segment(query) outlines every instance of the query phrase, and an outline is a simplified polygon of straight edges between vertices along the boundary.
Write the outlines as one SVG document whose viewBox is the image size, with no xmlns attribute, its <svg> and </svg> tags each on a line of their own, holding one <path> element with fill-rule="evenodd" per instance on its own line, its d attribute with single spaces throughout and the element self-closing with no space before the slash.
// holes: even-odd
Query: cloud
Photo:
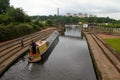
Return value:
<svg viewBox="0 0 120 80">
<path fill-rule="evenodd" d="M 58 7 L 60 9 L 60 13 L 61 15 L 65 15 L 67 12 L 74 13 L 80 13 L 78 12 L 82 13 L 95 14 L 93 15 L 101 16 L 101 14 L 106 15 L 110 17 L 115 18 L 112 16 L 116 16 L 113 14 L 119 14 L 120 12 L 120 4 L 119 6 L 120 0 L 10 0 L 11 5 L 15 6 L 16 7 L 20 7 L 24 9 L 25 12 L 26 10 L 27 14 L 32 15 L 53 15 L 57 13 L 56 9 L 57 10 Z M 119 15 L 118 18 L 119 19 L 120 19 Z"/>
</svg>

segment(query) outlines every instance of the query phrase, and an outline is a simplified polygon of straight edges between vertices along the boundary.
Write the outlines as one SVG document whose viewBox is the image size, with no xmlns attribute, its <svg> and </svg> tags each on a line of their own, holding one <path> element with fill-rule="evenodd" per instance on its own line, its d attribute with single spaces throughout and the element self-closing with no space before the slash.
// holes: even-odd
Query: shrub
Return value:
<svg viewBox="0 0 120 80">
<path fill-rule="evenodd" d="M 2 25 L 0 25 L 0 35 L 1 33 L 0 37 L 0 41 L 4 41 L 12 39 L 26 35 L 40 30 L 40 27 L 38 25 L 32 24 L 32 25 L 25 23 L 20 23 L 22 24 L 15 25 L 11 24 L 6 26 Z"/>
<path fill-rule="evenodd" d="M 104 24 L 100 24 L 101 27 L 113 28 L 120 28 L 120 24 L 110 24 L 106 25 Z"/>
</svg>

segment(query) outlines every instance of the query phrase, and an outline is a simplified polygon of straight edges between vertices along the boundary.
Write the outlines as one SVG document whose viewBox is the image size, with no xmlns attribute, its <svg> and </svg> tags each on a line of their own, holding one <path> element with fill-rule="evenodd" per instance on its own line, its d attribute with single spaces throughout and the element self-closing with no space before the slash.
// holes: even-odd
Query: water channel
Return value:
<svg viewBox="0 0 120 80">
<path fill-rule="evenodd" d="M 96 77 L 93 66 L 89 51 L 87 43 L 84 37 L 81 41 L 80 36 L 80 28 L 78 27 L 67 27 L 65 31 L 64 36 L 60 36 L 59 39 L 60 39 L 58 43 L 54 49 L 51 53 L 47 60 L 43 63 L 32 63 L 28 64 L 27 57 L 27 55 L 26 55 L 22 57 L 13 65 L 8 69 L 0 79 L 1 80 L 96 80 Z"/>
</svg>

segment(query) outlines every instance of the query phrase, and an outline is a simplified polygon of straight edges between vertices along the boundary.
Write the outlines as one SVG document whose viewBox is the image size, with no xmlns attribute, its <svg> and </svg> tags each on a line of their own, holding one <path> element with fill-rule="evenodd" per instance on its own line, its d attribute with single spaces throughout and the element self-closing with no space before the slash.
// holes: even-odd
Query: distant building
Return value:
<svg viewBox="0 0 120 80">
<path fill-rule="evenodd" d="M 94 17 L 94 16 L 90 14 L 89 17 Z"/>
<path fill-rule="evenodd" d="M 77 14 L 73 14 L 74 17 L 77 17 Z"/>
<path fill-rule="evenodd" d="M 88 17 L 88 14 L 84 14 L 84 17 Z"/>
<path fill-rule="evenodd" d="M 67 13 L 66 17 L 67 16 L 72 16 L 71 13 Z"/>
<path fill-rule="evenodd" d="M 67 13 L 66 16 L 70 16 L 83 18 L 86 17 L 98 17 L 95 15 L 89 14 L 91 15 L 84 13 L 86 14 L 80 13 L 75 13 L 72 15 L 71 13 Z"/>
<path fill-rule="evenodd" d="M 78 16 L 79 17 L 83 17 L 83 14 L 82 13 L 78 13 L 77 17 Z"/>
<path fill-rule="evenodd" d="M 94 17 L 97 17 L 95 14 Z"/>
</svg>

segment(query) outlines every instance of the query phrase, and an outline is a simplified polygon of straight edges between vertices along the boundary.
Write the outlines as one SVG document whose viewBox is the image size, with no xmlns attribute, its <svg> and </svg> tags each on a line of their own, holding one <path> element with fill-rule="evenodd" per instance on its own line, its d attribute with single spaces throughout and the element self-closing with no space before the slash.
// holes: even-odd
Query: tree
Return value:
<svg viewBox="0 0 120 80">
<path fill-rule="evenodd" d="M 10 16 L 12 18 L 13 22 L 25 22 L 30 20 L 28 16 L 27 16 L 21 8 L 18 8 L 10 7 L 7 12 L 6 14 Z"/>
<path fill-rule="evenodd" d="M 52 20 L 47 20 L 46 23 L 47 26 L 52 26 L 53 24 Z"/>
<path fill-rule="evenodd" d="M 0 0 L 0 14 L 2 14 L 6 12 L 10 5 L 9 4 L 9 0 Z"/>
<path fill-rule="evenodd" d="M 0 24 L 6 24 L 4 25 L 10 24 L 11 20 L 11 17 L 5 14 L 0 14 Z"/>
</svg>

